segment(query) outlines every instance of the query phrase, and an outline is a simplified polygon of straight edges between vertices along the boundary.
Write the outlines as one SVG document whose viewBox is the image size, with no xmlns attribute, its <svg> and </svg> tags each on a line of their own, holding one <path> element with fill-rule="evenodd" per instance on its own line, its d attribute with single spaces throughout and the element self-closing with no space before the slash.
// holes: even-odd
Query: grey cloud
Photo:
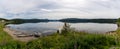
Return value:
<svg viewBox="0 0 120 49">
<path fill-rule="evenodd" d="M 95 17 L 96 18 L 100 18 L 100 16 L 103 17 L 114 18 L 118 18 L 120 16 L 119 11 L 120 13 L 120 0 L 0 0 L 0 15 L 1 13 L 0 17 L 15 18 L 24 18 L 28 17 L 33 18 L 57 18 L 57 15 L 59 18 L 59 14 L 61 16 L 65 16 L 61 18 L 65 18 L 69 16 L 72 17 L 80 18 L 81 16 L 81 18 L 84 17 L 91 18 Z M 109 15 L 110 14 L 112 15 Z"/>
</svg>

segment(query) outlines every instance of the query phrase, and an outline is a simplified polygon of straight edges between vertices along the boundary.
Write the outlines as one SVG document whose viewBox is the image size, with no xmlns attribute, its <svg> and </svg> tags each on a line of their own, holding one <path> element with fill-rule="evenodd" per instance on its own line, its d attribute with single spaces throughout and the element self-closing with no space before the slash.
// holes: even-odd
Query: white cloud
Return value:
<svg viewBox="0 0 120 49">
<path fill-rule="evenodd" d="M 29 9 L 35 6 L 33 3 L 28 1 L 29 2 L 27 2 L 23 0 L 1 0 L 0 3 L 1 6 L 7 10 L 7 12 L 13 13 L 17 13 L 24 12 L 24 11 Z"/>
<path fill-rule="evenodd" d="M 83 7 L 87 5 L 87 1 L 85 0 L 60 0 L 62 1 L 58 1 L 58 3 L 65 7 L 79 7 L 77 6 L 82 7 Z"/>
<path fill-rule="evenodd" d="M 4 13 L 0 13 L 0 17 L 4 18 L 5 14 Z"/>
<path fill-rule="evenodd" d="M 9 18 L 28 18 L 26 17 L 33 18 L 60 18 L 60 16 L 62 16 L 61 18 L 73 17 L 80 18 L 116 18 L 120 17 L 120 0 L 0 0 L 0 17 L 4 17 L 4 15 L 6 19 L 6 17 Z"/>
<path fill-rule="evenodd" d="M 41 9 L 41 11 L 52 12 L 52 10 L 46 9 Z"/>
</svg>

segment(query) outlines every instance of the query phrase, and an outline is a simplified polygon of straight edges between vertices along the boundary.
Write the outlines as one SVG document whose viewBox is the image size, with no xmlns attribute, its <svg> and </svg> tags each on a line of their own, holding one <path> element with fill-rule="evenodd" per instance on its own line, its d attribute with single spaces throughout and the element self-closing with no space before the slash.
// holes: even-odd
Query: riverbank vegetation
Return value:
<svg viewBox="0 0 120 49">
<path fill-rule="evenodd" d="M 11 38 L 7 33 L 3 31 L 4 25 L 4 23 L 0 23 L 0 43 L 2 43 L 2 42 L 10 40 Z"/>
<path fill-rule="evenodd" d="M 81 33 L 75 32 L 77 33 L 72 34 L 74 33 L 70 33 L 65 36 L 63 35 L 55 34 L 51 36 L 44 37 L 30 42 L 27 44 L 29 48 L 34 48 L 32 49 L 37 48 L 35 49 L 39 48 L 43 49 L 41 48 L 46 49 L 109 49 L 111 47 L 119 46 L 119 42 L 116 42 L 116 39 L 112 37 L 103 35 L 93 34 L 83 33 L 79 32 Z"/>
<path fill-rule="evenodd" d="M 0 49 L 108 49 L 112 47 L 119 47 L 120 45 L 120 40 L 116 39 L 116 37 L 103 34 L 92 34 L 83 32 L 79 32 L 72 30 L 71 29 L 69 25 L 65 23 L 65 26 L 64 24 L 62 31 L 61 29 L 61 33 L 59 32 L 58 32 L 54 34 L 49 36 L 41 37 L 38 39 L 31 41 L 27 43 L 14 40 L 12 37 L 5 32 L 3 30 L 4 26 L 5 28 L 5 23 L 0 23 Z"/>
<path fill-rule="evenodd" d="M 26 45 L 22 42 L 18 42 L 20 41 L 13 40 L 13 38 L 4 31 L 3 30 L 4 26 L 5 28 L 5 23 L 0 23 L 0 49 L 19 49 L 17 48 L 23 49 L 21 48 L 25 46 L 22 45 Z"/>
</svg>

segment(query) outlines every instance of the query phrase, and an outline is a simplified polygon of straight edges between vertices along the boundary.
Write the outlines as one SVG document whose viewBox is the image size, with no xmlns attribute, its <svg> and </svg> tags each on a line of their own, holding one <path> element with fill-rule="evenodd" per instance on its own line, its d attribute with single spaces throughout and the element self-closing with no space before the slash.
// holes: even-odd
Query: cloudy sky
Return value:
<svg viewBox="0 0 120 49">
<path fill-rule="evenodd" d="M 120 0 L 0 0 L 0 18 L 10 18 L 8 19 L 15 18 L 38 18 L 42 19 L 46 18 L 50 19 L 54 19 L 69 18 L 119 18 L 120 16 Z"/>
</svg>

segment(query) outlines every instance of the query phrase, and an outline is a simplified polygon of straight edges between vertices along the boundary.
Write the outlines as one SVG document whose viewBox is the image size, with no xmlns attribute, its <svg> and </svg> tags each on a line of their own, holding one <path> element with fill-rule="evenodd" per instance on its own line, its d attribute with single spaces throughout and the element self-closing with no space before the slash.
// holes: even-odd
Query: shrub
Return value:
<svg viewBox="0 0 120 49">
<path fill-rule="evenodd" d="M 32 49 L 32 48 L 41 49 L 94 49 L 92 48 L 97 49 L 107 49 L 112 46 L 118 45 L 118 44 L 115 39 L 116 38 L 113 38 L 109 36 L 102 35 L 92 34 L 86 34 L 76 33 L 74 34 L 70 33 L 66 36 L 65 36 L 57 34 L 58 35 L 44 37 L 30 42 L 27 44 L 29 49 L 31 48 Z"/>
<path fill-rule="evenodd" d="M 63 28 L 61 30 L 61 34 L 64 35 L 65 35 L 73 31 L 75 29 L 72 29 L 68 23 L 64 23 Z"/>
</svg>

